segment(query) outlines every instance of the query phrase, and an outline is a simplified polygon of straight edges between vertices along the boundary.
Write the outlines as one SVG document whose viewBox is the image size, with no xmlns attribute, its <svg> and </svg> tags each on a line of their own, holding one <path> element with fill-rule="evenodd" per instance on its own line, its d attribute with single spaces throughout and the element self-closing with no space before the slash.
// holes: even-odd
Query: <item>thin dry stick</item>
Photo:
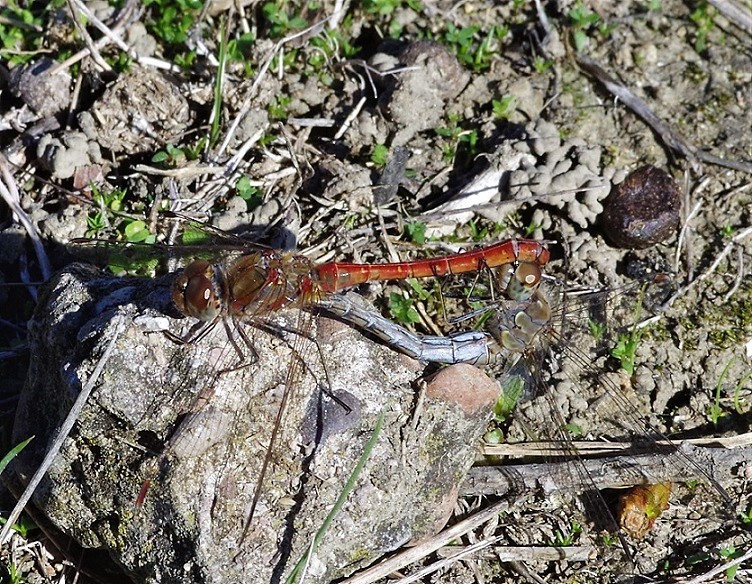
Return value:
<svg viewBox="0 0 752 584">
<path fill-rule="evenodd" d="M 335 135 L 334 140 L 339 140 L 343 136 L 350 126 L 353 120 L 357 117 L 360 112 L 366 101 L 366 97 L 364 95 L 358 102 L 343 122 L 340 128 Z"/>
<path fill-rule="evenodd" d="M 173 64 L 163 60 L 152 57 L 142 56 L 126 44 L 119 36 L 127 23 L 125 19 L 129 16 L 131 10 L 135 10 L 135 5 L 128 4 L 123 12 L 126 12 L 126 16 L 119 19 L 116 23 L 116 28 L 112 29 L 98 19 L 81 0 L 75 0 L 82 12 L 90 21 L 104 36 L 114 43 L 124 52 L 141 64 L 147 66 L 151 66 L 158 69 L 163 69 L 175 72 L 179 72 L 180 68 Z"/>
<path fill-rule="evenodd" d="M 76 115 L 80 108 L 79 100 L 81 96 L 81 90 L 83 83 L 84 77 L 82 74 L 75 77 L 74 88 L 72 92 L 68 110 L 67 123 L 68 128 L 76 125 Z"/>
<path fill-rule="evenodd" d="M 475 514 L 445 530 L 428 540 L 412 548 L 406 550 L 342 582 L 341 584 L 370 584 L 434 552 L 451 541 L 478 527 L 509 507 L 507 502 L 501 501 Z"/>
<path fill-rule="evenodd" d="M 227 170 L 230 175 L 237 169 L 247 153 L 263 136 L 270 124 L 266 123 L 243 143 L 234 155 L 230 159 L 226 165 Z"/>
<path fill-rule="evenodd" d="M 687 234 L 690 226 L 690 223 L 699 212 L 699 211 L 704 204 L 704 200 L 700 198 L 687 216 L 681 228 L 675 254 L 674 271 L 678 272 L 681 259 L 681 251 L 683 248 L 685 238 L 687 238 Z"/>
<path fill-rule="evenodd" d="M 76 421 L 79 417 L 111 354 L 115 347 L 116 342 L 124 330 L 125 320 L 122 315 L 118 315 L 114 320 L 111 339 L 88 380 L 83 387 L 65 420 L 58 431 L 44 459 L 24 491 L 7 520 L 0 534 L 0 545 L 7 543 L 14 525 L 18 519 L 45 474 L 49 469 Z"/>
<path fill-rule="evenodd" d="M 544 40 L 542 44 L 546 44 L 546 40 L 550 38 L 553 33 L 553 29 L 548 19 L 543 6 L 541 0 L 535 0 L 536 11 L 538 18 L 540 24 L 544 31 L 545 35 Z"/>
<path fill-rule="evenodd" d="M 171 177 L 182 180 L 191 180 L 198 176 L 209 175 L 225 174 L 225 169 L 221 167 L 196 164 L 197 165 L 187 166 L 171 169 L 162 169 L 142 164 L 138 164 L 133 168 L 138 172 L 159 176 Z"/>
<path fill-rule="evenodd" d="M 675 300 L 686 293 L 698 284 L 706 279 L 714 273 L 718 268 L 720 264 L 731 251 L 735 245 L 752 234 L 752 227 L 748 227 L 735 235 L 728 243 L 707 270 L 702 274 L 681 288 L 665 302 L 665 306 L 671 306 Z"/>
<path fill-rule="evenodd" d="M 549 457 L 561 453 L 561 446 L 559 442 L 545 441 L 483 445 L 480 452 L 484 456 L 523 458 L 545 456 Z M 582 457 L 593 456 L 618 455 L 633 448 L 631 443 L 583 441 L 572 441 L 570 446 Z M 747 446 L 752 446 L 752 431 L 743 434 L 720 438 L 697 438 L 684 440 L 681 442 L 700 447 L 712 447 L 733 448 Z M 673 444 L 672 442 L 658 441 L 656 444 L 665 446 Z"/>
<path fill-rule="evenodd" d="M 586 561 L 594 559 L 597 552 L 595 547 L 590 545 L 556 547 L 544 545 L 546 546 L 501 546 L 495 547 L 488 553 L 482 554 L 479 559 L 495 560 L 508 563 L 522 562 L 555 561 Z M 450 555 L 446 557 L 454 557 L 457 553 L 457 546 L 449 546 L 438 550 L 437 555 Z"/>
<path fill-rule="evenodd" d="M 276 54 L 281 51 L 285 44 L 306 35 L 313 30 L 321 25 L 321 23 L 315 23 L 307 28 L 290 35 L 277 42 L 267 58 L 262 65 L 257 74 L 239 110 L 237 115 L 230 126 L 212 161 L 215 162 L 220 159 L 229 144 L 241 122 L 246 116 L 250 110 L 252 100 L 256 95 L 258 88 L 265 77 L 273 61 Z"/>
<path fill-rule="evenodd" d="M 578 64 L 588 73 L 602 83 L 607 90 L 622 101 L 649 125 L 669 148 L 687 158 L 695 170 L 699 172 L 698 160 L 752 174 L 752 163 L 745 162 L 729 161 L 700 150 L 675 132 L 670 126 L 656 115 L 645 102 L 634 94 L 625 86 L 614 79 L 596 62 L 582 55 L 578 59 Z"/>
<path fill-rule="evenodd" d="M 407 577 L 397 580 L 395 584 L 409 584 L 450 565 L 466 557 L 474 554 L 494 544 L 500 540 L 502 536 L 494 536 L 466 547 L 461 551 L 451 556 L 434 563 L 422 569 Z"/>
<path fill-rule="evenodd" d="M 737 247 L 737 272 L 735 280 L 733 286 L 729 290 L 724 297 L 724 303 L 728 302 L 730 299 L 736 292 L 739 288 L 743 279 L 744 273 L 744 261 L 743 252 L 741 247 Z"/>
<path fill-rule="evenodd" d="M 708 0 L 708 3 L 712 5 L 725 15 L 725 16 L 749 35 L 752 31 L 752 14 L 749 9 L 749 2 L 746 6 L 746 9 L 729 0 Z"/>
<path fill-rule="evenodd" d="M 86 46 L 93 60 L 99 67 L 102 71 L 109 72 L 113 68 L 104 60 L 82 21 L 81 16 L 82 11 L 79 3 L 74 0 L 69 0 L 67 2 L 71 16 L 74 22 L 76 29 L 83 39 Z"/>
<path fill-rule="evenodd" d="M 329 28 L 332 30 L 337 29 L 341 20 L 345 16 L 346 12 L 344 8 L 344 0 L 335 0 L 335 4 L 331 14 L 328 20 Z"/>
<path fill-rule="evenodd" d="M 13 176 L 10 171 L 7 158 L 0 152 L 0 175 L 3 177 L 0 180 L 0 195 L 12 211 L 26 230 L 28 235 L 32 242 L 44 280 L 48 280 L 52 273 L 52 268 L 43 246 L 40 236 L 31 220 L 20 204 L 20 195 Z"/>
<path fill-rule="evenodd" d="M 117 20 L 111 28 L 103 23 L 93 15 L 86 5 L 76 0 L 76 6 L 87 19 L 102 32 L 104 36 L 93 43 L 93 49 L 100 50 L 111 43 L 115 43 L 120 49 L 142 65 L 176 72 L 180 70 L 177 66 L 157 58 L 141 56 L 133 50 L 121 39 L 119 35 L 129 23 L 137 5 L 136 0 L 129 0 L 125 7 L 121 10 Z M 64 61 L 50 69 L 49 74 L 54 74 L 80 61 L 92 53 L 88 47 L 79 51 Z"/>
</svg>

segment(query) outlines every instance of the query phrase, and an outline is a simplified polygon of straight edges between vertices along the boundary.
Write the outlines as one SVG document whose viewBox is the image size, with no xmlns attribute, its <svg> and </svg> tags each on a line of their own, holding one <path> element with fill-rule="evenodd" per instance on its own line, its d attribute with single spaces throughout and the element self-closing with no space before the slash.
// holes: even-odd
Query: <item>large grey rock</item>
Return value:
<svg viewBox="0 0 752 584">
<path fill-rule="evenodd" d="M 453 386 L 478 393 L 473 404 L 445 389 L 454 369 L 442 371 L 443 390 L 421 390 L 419 364 L 376 344 L 341 323 L 317 316 L 311 333 L 321 350 L 308 338 L 289 331 L 309 316 L 294 310 L 283 311 L 271 322 L 288 328 L 272 334 L 257 326 L 243 326 L 256 356 L 238 338 L 243 360 L 227 341 L 227 330 L 220 325 L 195 343 L 180 345 L 159 329 L 183 336 L 193 323 L 177 315 L 169 300 L 169 276 L 160 280 L 116 279 L 77 265 L 57 275 L 44 290 L 30 328 L 32 363 L 14 427 L 15 442 L 34 434 L 36 438 L 17 460 L 14 469 L 24 483 L 34 473 L 52 437 L 113 336 L 118 338 L 84 410 L 33 500 L 57 526 L 87 547 L 103 548 L 139 582 L 277 582 L 306 550 L 344 486 L 382 413 L 385 425 L 357 483 L 313 557 L 308 570 L 308 582 L 327 582 L 371 563 L 385 553 L 440 529 L 452 509 L 458 487 L 470 465 L 496 388 L 480 371 L 464 366 Z M 248 514 L 278 408 L 293 364 L 298 370 L 256 511 L 248 526 Z M 350 413 L 321 390 L 331 384 L 331 391 L 351 407 Z"/>
</svg>

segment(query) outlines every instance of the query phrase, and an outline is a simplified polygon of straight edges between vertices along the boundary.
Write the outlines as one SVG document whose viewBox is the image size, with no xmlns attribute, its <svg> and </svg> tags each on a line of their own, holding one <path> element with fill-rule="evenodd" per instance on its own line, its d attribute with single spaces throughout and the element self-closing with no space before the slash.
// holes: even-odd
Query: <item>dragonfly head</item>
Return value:
<svg viewBox="0 0 752 584">
<path fill-rule="evenodd" d="M 215 320 L 221 313 L 222 304 L 221 285 L 218 275 L 213 265 L 204 260 L 196 260 L 187 266 L 185 270 L 175 280 L 172 287 L 172 298 L 179 311 L 183 314 L 207 322 Z"/>
<path fill-rule="evenodd" d="M 530 262 L 521 262 L 516 265 L 510 263 L 509 268 L 506 272 L 501 274 L 499 282 L 506 295 L 510 300 L 519 301 L 523 301 L 531 298 L 541 281 L 541 269 L 538 264 Z"/>
</svg>

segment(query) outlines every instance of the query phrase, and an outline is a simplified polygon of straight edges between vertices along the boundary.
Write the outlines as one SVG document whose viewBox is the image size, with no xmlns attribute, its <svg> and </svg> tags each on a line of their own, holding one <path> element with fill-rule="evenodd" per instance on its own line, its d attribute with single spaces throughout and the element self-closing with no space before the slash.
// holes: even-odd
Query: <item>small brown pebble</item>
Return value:
<svg viewBox="0 0 752 584">
<path fill-rule="evenodd" d="M 480 369 L 468 364 L 459 364 L 443 369 L 432 379 L 427 388 L 427 397 L 459 405 L 468 417 L 480 414 L 481 419 L 487 417 L 499 394 L 499 387 L 497 382 Z"/>
<path fill-rule="evenodd" d="M 670 175 L 664 171 L 652 166 L 645 166 L 629 174 L 626 179 L 614 188 L 604 203 L 604 210 L 601 217 L 604 234 L 611 243 L 618 247 L 638 249 L 644 249 L 665 240 L 673 234 L 678 226 L 681 201 L 680 190 Z"/>
</svg>

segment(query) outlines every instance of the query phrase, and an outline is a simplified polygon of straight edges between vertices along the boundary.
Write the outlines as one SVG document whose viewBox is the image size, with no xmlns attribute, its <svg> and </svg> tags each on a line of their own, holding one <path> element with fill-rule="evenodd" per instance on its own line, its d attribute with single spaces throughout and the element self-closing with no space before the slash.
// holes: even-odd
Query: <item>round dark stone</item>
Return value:
<svg viewBox="0 0 752 584">
<path fill-rule="evenodd" d="M 645 166 L 633 172 L 621 183 L 614 187 L 604 203 L 604 210 L 601 216 L 601 222 L 606 238 L 617 247 L 640 249 L 646 248 L 665 240 L 673 234 L 678 227 L 681 202 L 680 190 L 670 175 L 664 171 L 652 166 Z"/>
</svg>

